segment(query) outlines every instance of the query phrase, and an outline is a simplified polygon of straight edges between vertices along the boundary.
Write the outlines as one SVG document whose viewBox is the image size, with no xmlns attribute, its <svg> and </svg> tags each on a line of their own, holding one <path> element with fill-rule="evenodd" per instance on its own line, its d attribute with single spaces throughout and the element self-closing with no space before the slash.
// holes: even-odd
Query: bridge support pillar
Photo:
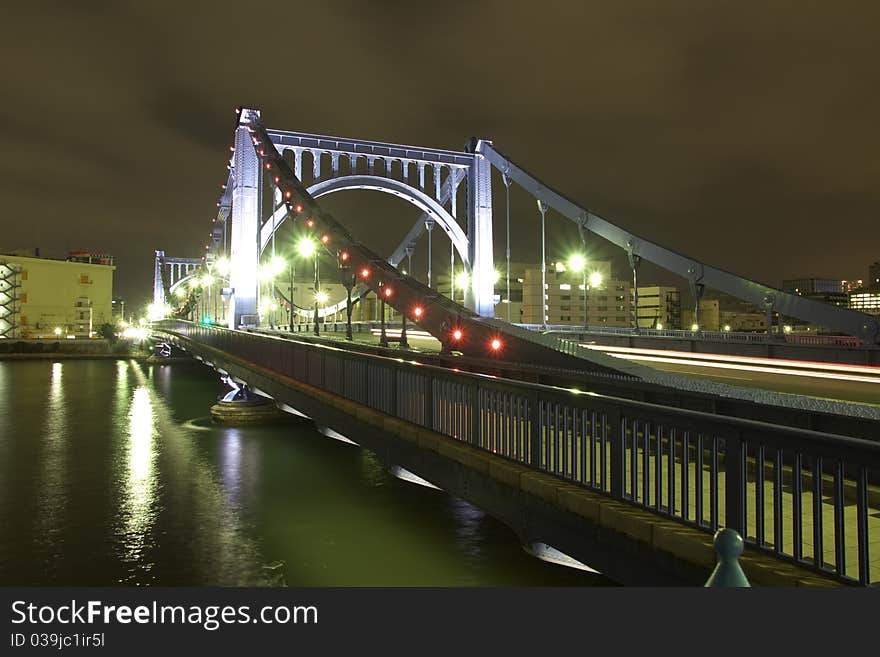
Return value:
<svg viewBox="0 0 880 657">
<path fill-rule="evenodd" d="M 465 298 L 465 305 L 483 317 L 494 317 L 494 278 L 491 173 L 491 164 L 481 153 L 482 140 L 476 142 L 473 149 L 474 159 L 468 179 L 468 211 L 467 216 L 468 226 L 469 258 L 472 271 Z"/>
<path fill-rule="evenodd" d="M 165 252 L 157 250 L 155 253 L 154 281 L 154 296 L 153 303 L 160 307 L 165 303 L 165 289 L 163 275 Z"/>
<path fill-rule="evenodd" d="M 232 217 L 230 247 L 230 284 L 232 291 L 228 316 L 229 328 L 233 329 L 244 323 L 255 323 L 257 310 L 257 270 L 259 259 L 259 199 L 260 163 L 247 127 L 251 117 L 258 117 L 258 111 L 243 108 L 239 126 L 236 130 L 233 172 L 234 180 L 232 195 Z"/>
</svg>

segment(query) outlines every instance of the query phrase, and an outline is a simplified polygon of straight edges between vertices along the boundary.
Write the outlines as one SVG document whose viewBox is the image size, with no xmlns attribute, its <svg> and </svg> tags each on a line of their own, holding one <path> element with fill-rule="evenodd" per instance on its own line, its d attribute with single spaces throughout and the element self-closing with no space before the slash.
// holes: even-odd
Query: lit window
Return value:
<svg viewBox="0 0 880 657">
<path fill-rule="evenodd" d="M 559 285 L 559 289 L 562 290 L 571 290 L 571 285 L 566 283 L 564 283 Z"/>
</svg>

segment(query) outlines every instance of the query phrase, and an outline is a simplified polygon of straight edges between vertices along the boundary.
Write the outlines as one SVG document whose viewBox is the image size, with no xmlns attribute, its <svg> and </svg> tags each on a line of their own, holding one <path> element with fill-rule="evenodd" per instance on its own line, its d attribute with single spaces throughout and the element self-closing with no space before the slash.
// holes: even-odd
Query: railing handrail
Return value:
<svg viewBox="0 0 880 657">
<path fill-rule="evenodd" d="M 788 333 L 769 335 L 765 332 L 727 331 L 714 331 L 704 330 L 640 328 L 636 330 L 630 327 L 585 326 L 571 325 L 549 325 L 520 323 L 516 325 L 526 329 L 548 333 L 564 333 L 617 335 L 637 337 L 664 337 L 702 341 L 745 342 L 768 344 L 783 343 L 808 346 L 827 347 L 855 347 L 876 348 L 871 345 L 865 345 L 861 339 L 855 336 L 833 335 L 811 335 Z"/>
<path fill-rule="evenodd" d="M 206 326 L 184 320 L 172 320 L 205 329 L 249 336 L 254 339 L 274 340 L 280 343 L 291 342 L 316 350 L 327 350 L 374 361 L 390 363 L 396 367 L 403 366 L 438 373 L 446 377 L 454 376 L 458 380 L 468 379 L 486 382 L 490 381 L 505 387 L 587 397 L 610 404 L 641 411 L 672 415 L 744 431 L 751 430 L 781 434 L 782 437 L 804 439 L 810 442 L 873 452 L 880 458 L 880 443 L 866 439 L 818 431 L 812 429 L 773 424 L 762 421 L 714 414 L 691 409 L 673 407 L 610 395 L 545 384 L 517 380 L 484 373 L 466 371 L 384 355 L 350 351 L 341 346 L 304 341 L 277 335 L 234 330 L 218 326 Z"/>
</svg>

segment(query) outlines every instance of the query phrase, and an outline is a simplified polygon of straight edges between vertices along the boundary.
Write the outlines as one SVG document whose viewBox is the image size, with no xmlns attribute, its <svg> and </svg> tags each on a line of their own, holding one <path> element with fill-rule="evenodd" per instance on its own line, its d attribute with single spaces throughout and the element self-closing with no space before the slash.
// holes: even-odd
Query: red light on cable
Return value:
<svg viewBox="0 0 880 657">
<path fill-rule="evenodd" d="M 339 259 L 343 262 L 347 262 L 349 258 L 349 253 L 346 251 L 341 251 L 339 255 Z"/>
<path fill-rule="evenodd" d="M 320 238 L 322 243 L 326 244 L 330 241 L 330 237 L 329 234 L 324 233 Z"/>
<path fill-rule="evenodd" d="M 285 198 L 290 199 L 292 196 L 292 191 L 288 190 L 286 191 L 285 192 Z"/>
<path fill-rule="evenodd" d="M 415 318 L 421 318 L 423 314 L 424 311 L 423 311 L 422 307 L 418 306 L 413 309 L 413 314 Z"/>
<path fill-rule="evenodd" d="M 267 162 L 265 166 L 265 167 L 267 170 L 271 169 L 271 163 L 269 163 Z"/>
<path fill-rule="evenodd" d="M 459 341 L 462 339 L 463 335 L 463 331 L 460 329 L 456 329 L 452 332 L 452 336 L 455 341 Z"/>
<path fill-rule="evenodd" d="M 301 204 L 297 204 L 294 209 L 297 213 L 301 213 L 303 209 L 303 207 Z"/>
<path fill-rule="evenodd" d="M 490 342 L 490 346 L 493 351 L 497 351 L 501 349 L 502 345 L 501 339 L 495 338 Z"/>
<path fill-rule="evenodd" d="M 274 177 L 274 181 L 276 184 L 280 182 L 280 177 L 276 176 Z"/>
<path fill-rule="evenodd" d="M 314 219 L 310 218 L 308 220 L 307 218 L 306 224 L 308 228 L 313 228 L 315 224 L 315 223 Z"/>
<path fill-rule="evenodd" d="M 392 288 L 386 287 L 384 289 L 384 295 L 386 298 L 390 298 L 393 294 L 393 292 Z"/>
<path fill-rule="evenodd" d="M 365 278 L 369 278 L 370 270 L 367 268 L 363 268 L 360 273 L 361 277 Z"/>
</svg>

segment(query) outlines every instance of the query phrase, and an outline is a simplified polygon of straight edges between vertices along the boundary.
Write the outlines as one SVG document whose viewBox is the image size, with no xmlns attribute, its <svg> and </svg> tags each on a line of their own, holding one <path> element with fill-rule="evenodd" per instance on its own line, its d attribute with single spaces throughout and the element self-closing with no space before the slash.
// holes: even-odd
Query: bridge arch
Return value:
<svg viewBox="0 0 880 657">
<path fill-rule="evenodd" d="M 193 280 L 199 277 L 200 272 L 197 268 L 196 270 L 177 280 L 169 287 L 169 294 L 173 296 L 178 288 L 187 284 Z"/>
<path fill-rule="evenodd" d="M 418 208 L 443 228 L 469 273 L 470 271 L 467 237 L 452 215 L 438 202 L 420 190 L 398 180 L 372 175 L 355 174 L 330 179 L 311 185 L 307 190 L 312 197 L 317 198 L 341 191 L 360 189 L 378 191 L 399 197 Z M 261 229 L 260 246 L 260 254 L 264 253 L 274 234 L 287 218 L 286 211 L 282 208 L 267 220 Z M 330 316 L 344 309 L 347 303 L 343 300 L 319 310 L 319 317 Z M 388 259 L 389 263 L 397 267 L 405 255 L 404 245 L 407 238 Z M 360 284 L 353 290 L 352 299 L 358 301 L 368 288 Z M 295 314 L 303 316 L 312 316 L 312 309 L 301 309 L 295 306 Z"/>
<path fill-rule="evenodd" d="M 397 180 L 373 175 L 351 175 L 330 179 L 314 184 L 306 190 L 315 199 L 337 192 L 357 189 L 378 191 L 399 197 L 418 208 L 436 222 L 444 231 L 450 239 L 466 269 L 470 270 L 467 236 L 451 214 L 438 202 L 419 189 Z M 271 217 L 261 231 L 260 253 L 264 252 L 274 234 L 283 223 L 283 219 L 278 221 Z M 400 263 L 391 262 L 395 266 Z"/>
</svg>

